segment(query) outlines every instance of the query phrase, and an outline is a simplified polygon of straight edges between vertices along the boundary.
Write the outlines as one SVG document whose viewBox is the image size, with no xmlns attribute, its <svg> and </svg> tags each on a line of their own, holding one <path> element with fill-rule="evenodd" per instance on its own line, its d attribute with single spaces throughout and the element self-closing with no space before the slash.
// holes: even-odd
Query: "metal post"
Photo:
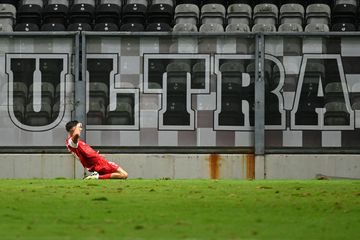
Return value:
<svg viewBox="0 0 360 240">
<path fill-rule="evenodd" d="M 266 179 L 266 175 L 265 156 L 264 157 L 265 149 L 265 87 L 264 70 L 265 46 L 264 35 L 261 33 L 256 36 L 255 61 L 255 179 Z"/>
<path fill-rule="evenodd" d="M 75 63 L 75 110 L 74 119 L 78 120 L 78 121 L 83 123 L 83 130 L 82 139 L 86 140 L 86 45 L 86 41 L 84 33 L 80 36 L 80 40 L 77 41 L 75 53 L 76 62 Z"/>
</svg>

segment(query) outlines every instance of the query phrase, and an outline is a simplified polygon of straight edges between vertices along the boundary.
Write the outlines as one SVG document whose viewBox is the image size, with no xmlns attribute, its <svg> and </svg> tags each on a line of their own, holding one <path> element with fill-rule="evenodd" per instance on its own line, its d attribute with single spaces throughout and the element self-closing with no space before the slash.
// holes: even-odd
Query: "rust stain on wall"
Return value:
<svg viewBox="0 0 360 240">
<path fill-rule="evenodd" d="M 253 154 L 245 154 L 246 166 L 246 178 L 249 179 L 255 179 L 255 155 Z"/>
<path fill-rule="evenodd" d="M 220 162 L 221 158 L 219 154 L 211 154 L 208 159 L 209 160 L 210 178 L 213 179 L 219 179 L 220 175 Z"/>
</svg>

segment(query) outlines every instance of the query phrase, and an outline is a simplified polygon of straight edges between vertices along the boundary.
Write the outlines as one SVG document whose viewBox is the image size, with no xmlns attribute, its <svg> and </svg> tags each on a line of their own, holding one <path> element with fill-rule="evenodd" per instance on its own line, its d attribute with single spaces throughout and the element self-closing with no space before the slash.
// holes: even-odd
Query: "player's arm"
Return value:
<svg viewBox="0 0 360 240">
<path fill-rule="evenodd" d="M 76 144 L 77 144 L 80 137 L 81 132 L 82 128 L 82 124 L 80 123 L 78 123 L 75 128 L 71 138 L 73 143 Z"/>
</svg>

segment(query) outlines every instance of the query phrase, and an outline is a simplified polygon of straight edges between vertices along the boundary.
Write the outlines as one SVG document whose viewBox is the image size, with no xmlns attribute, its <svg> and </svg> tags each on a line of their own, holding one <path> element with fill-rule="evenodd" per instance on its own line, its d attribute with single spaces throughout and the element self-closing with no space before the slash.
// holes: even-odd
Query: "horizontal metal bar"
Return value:
<svg viewBox="0 0 360 240">
<path fill-rule="evenodd" d="M 35 32 L 2 32 L 0 33 L 0 37 L 5 36 L 15 36 L 29 37 L 38 36 L 51 37 L 55 36 L 59 37 L 64 36 L 64 37 L 71 36 L 79 35 L 81 33 L 78 31 L 63 31 L 45 32 L 37 32 L 33 31 Z"/>
</svg>

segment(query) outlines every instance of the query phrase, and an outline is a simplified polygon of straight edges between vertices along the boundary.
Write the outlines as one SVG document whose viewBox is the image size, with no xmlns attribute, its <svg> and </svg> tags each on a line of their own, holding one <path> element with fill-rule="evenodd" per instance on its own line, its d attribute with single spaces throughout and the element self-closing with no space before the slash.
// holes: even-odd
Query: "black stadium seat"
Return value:
<svg viewBox="0 0 360 240">
<path fill-rule="evenodd" d="M 38 25 L 39 26 L 41 25 L 42 15 L 42 6 L 33 4 L 29 4 L 27 5 L 22 5 L 18 8 L 17 13 L 17 22 L 20 23 L 33 23 Z"/>
<path fill-rule="evenodd" d="M 145 29 L 144 25 L 140 23 L 127 23 L 123 24 L 120 28 L 120 31 L 137 32 L 144 31 Z"/>
<path fill-rule="evenodd" d="M 117 25 L 119 25 L 121 20 L 121 7 L 120 9 L 119 5 L 111 4 L 99 4 L 101 5 L 97 5 L 95 13 L 95 22 L 98 23 L 113 23 Z"/>
<path fill-rule="evenodd" d="M 174 9 L 171 5 L 165 4 L 154 4 L 150 6 L 148 11 L 147 14 L 147 22 L 150 23 L 166 23 L 170 25 L 172 25 L 172 24 L 174 17 Z"/>
<path fill-rule="evenodd" d="M 71 6 L 69 13 L 69 23 L 85 23 L 92 24 L 93 22 L 95 10 L 93 6 L 89 4 L 75 4 Z"/>
<path fill-rule="evenodd" d="M 122 22 L 125 23 L 138 23 L 144 25 L 146 21 L 146 18 L 147 6 L 146 6 L 142 4 L 127 4 L 123 7 L 122 16 Z"/>
<path fill-rule="evenodd" d="M 165 23 L 151 23 L 147 25 L 146 30 L 146 31 L 155 32 L 170 32 L 172 31 L 172 27 L 169 24 Z"/>
<path fill-rule="evenodd" d="M 118 25 L 114 23 L 97 23 L 94 27 L 94 31 L 118 31 L 119 29 Z"/>
<path fill-rule="evenodd" d="M 47 5 L 44 7 L 43 14 L 43 22 L 46 23 L 59 23 L 65 25 L 67 25 L 67 20 L 68 10 L 69 10 L 67 6 L 66 5 L 58 4 L 50 4 L 52 5 Z"/>
<path fill-rule="evenodd" d="M 39 31 L 39 26 L 37 24 L 31 23 L 19 23 L 18 25 L 17 23 L 14 29 L 16 31 Z"/>
<path fill-rule="evenodd" d="M 71 23 L 73 24 L 69 24 L 67 28 L 68 31 L 91 31 L 92 29 L 91 25 L 87 23 Z"/>
<path fill-rule="evenodd" d="M 333 24 L 331 28 L 331 31 L 342 32 L 352 31 L 356 31 L 356 26 L 354 24 L 350 23 L 335 23 L 337 24 Z"/>
<path fill-rule="evenodd" d="M 46 23 L 41 26 L 41 31 L 65 31 L 66 29 L 66 28 L 63 24 L 59 23 Z"/>
</svg>

